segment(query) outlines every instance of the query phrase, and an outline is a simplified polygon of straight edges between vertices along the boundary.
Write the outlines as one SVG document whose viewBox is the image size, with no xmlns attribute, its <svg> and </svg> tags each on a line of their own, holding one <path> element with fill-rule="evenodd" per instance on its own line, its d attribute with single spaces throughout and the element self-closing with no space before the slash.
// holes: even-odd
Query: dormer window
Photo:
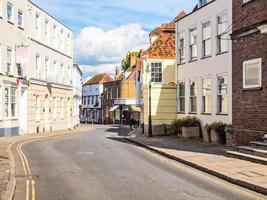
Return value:
<svg viewBox="0 0 267 200">
<path fill-rule="evenodd" d="M 201 7 L 205 5 L 206 3 L 207 5 L 207 0 L 199 0 L 199 6 Z"/>
</svg>

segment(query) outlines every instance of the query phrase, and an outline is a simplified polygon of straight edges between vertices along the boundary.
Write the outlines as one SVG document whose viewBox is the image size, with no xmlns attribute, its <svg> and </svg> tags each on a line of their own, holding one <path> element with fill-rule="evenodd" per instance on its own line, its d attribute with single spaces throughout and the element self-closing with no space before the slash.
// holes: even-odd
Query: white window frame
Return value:
<svg viewBox="0 0 267 200">
<path fill-rule="evenodd" d="M 211 38 L 212 36 L 211 25 L 211 21 L 205 21 L 207 22 L 203 22 L 202 25 L 202 56 L 203 58 L 208 57 L 212 55 L 212 42 Z M 204 38 L 204 29 L 207 24 L 209 24 L 210 29 L 209 33 L 209 37 L 208 38 Z M 206 46 L 205 46 L 208 41 L 210 44 L 210 52 L 208 55 L 206 48 Z"/>
<path fill-rule="evenodd" d="M 36 39 L 41 40 L 41 17 L 39 13 L 36 13 L 35 16 L 35 27 L 36 35 Z"/>
<path fill-rule="evenodd" d="M 50 27 L 49 26 L 50 24 L 48 19 L 46 19 L 45 22 L 45 42 L 46 40 L 47 44 L 50 44 Z"/>
<path fill-rule="evenodd" d="M 198 38 L 198 34 L 197 27 L 192 27 L 194 28 L 190 28 L 189 31 L 189 47 L 190 61 L 194 61 L 197 60 L 198 56 L 198 45 L 197 47 L 198 41 L 197 43 Z M 192 41 L 191 34 L 194 32 L 196 32 L 196 41 Z M 193 57 L 192 52 L 193 54 L 193 48 L 196 48 L 196 55 L 197 56 Z"/>
<path fill-rule="evenodd" d="M 262 58 L 258 58 L 256 59 L 248 60 L 243 62 L 243 88 L 246 89 L 258 88 L 262 87 Z M 249 64 L 259 64 L 260 69 L 259 76 L 258 78 L 260 79 L 260 83 L 257 85 L 246 85 L 246 75 L 245 71 L 246 71 L 245 69 L 247 65 L 251 65 Z"/>
<path fill-rule="evenodd" d="M 228 16 L 226 12 L 225 12 L 218 14 L 216 17 L 217 34 L 217 54 L 221 54 L 229 51 L 229 43 L 227 38 L 225 37 L 229 35 L 229 34 L 225 32 L 227 30 L 229 23 L 229 21 Z M 226 29 L 223 33 L 219 33 L 219 18 L 225 16 L 226 20 Z M 222 51 L 221 48 L 221 42 L 223 42 L 225 40 L 227 44 L 226 49 L 227 50 Z"/>
<path fill-rule="evenodd" d="M 41 121 L 41 103 L 40 96 L 36 95 L 36 112 L 35 121 L 36 123 Z"/>
<path fill-rule="evenodd" d="M 60 113 L 61 111 L 60 116 L 63 121 L 64 117 L 64 98 L 61 98 L 60 101 L 61 101 L 60 104 Z"/>
<path fill-rule="evenodd" d="M 7 66 L 6 71 L 9 75 L 13 75 L 14 68 L 13 70 L 14 67 L 13 62 L 14 58 L 13 60 L 13 49 L 8 47 L 7 50 L 7 61 L 6 68 Z M 10 63 L 8 57 L 9 53 L 8 55 L 9 51 L 11 54 L 11 60 Z"/>
<path fill-rule="evenodd" d="M 41 79 L 41 57 L 39 53 L 36 53 L 35 62 L 35 78 Z M 37 59 L 38 57 L 38 61 Z"/>
<path fill-rule="evenodd" d="M 190 113 L 197 113 L 198 108 L 197 103 L 198 102 L 197 99 L 198 101 L 197 95 L 197 91 L 198 93 L 197 88 L 197 81 L 192 79 L 192 80 L 189 81 L 189 101 Z M 195 83 L 195 91 L 196 89 L 195 94 L 196 95 L 191 95 L 191 83 L 195 82 L 193 83 Z M 196 108 L 195 112 L 193 109 L 192 111 L 192 99 L 195 98 L 196 100 Z"/>
<path fill-rule="evenodd" d="M 17 98 L 18 100 L 17 93 L 17 89 L 18 89 L 17 87 L 9 86 L 5 86 L 4 89 L 4 119 L 17 119 Z M 14 95 L 11 95 L 11 88 L 15 90 L 15 93 L 13 99 L 14 97 L 14 101 L 12 101 L 12 96 Z M 14 109 L 15 109 L 14 112 L 15 113 L 13 117 L 12 114 L 12 104 L 15 104 Z M 6 97 L 5 92 L 6 88 L 8 91 L 8 98 L 6 103 Z M 7 108 L 8 114 L 6 117 L 6 105 L 7 103 Z"/>
<path fill-rule="evenodd" d="M 57 46 L 57 27 L 54 23 L 53 28 L 53 39 L 52 37 L 53 42 L 53 46 L 56 50 Z"/>
<path fill-rule="evenodd" d="M 163 62 L 158 61 L 154 61 L 150 63 L 150 75 L 151 83 L 156 84 L 162 84 L 163 82 Z M 160 71 L 156 71 L 157 68 Z M 155 68 L 153 72 L 153 67 Z M 157 67 L 156 65 L 157 63 Z M 160 76 L 161 74 L 161 78 Z"/>
<path fill-rule="evenodd" d="M 204 76 L 206 77 L 202 77 L 202 113 L 207 114 L 211 114 L 212 112 L 212 79 L 211 76 Z M 210 85 L 208 89 L 204 87 L 205 80 L 209 80 L 210 81 Z M 208 97 L 210 101 L 209 103 L 211 104 L 210 106 L 210 110 L 207 110 L 206 105 L 207 107 L 207 99 Z M 209 91 L 210 89 L 209 94 L 205 94 L 205 91 L 206 93 L 209 88 Z"/>
<path fill-rule="evenodd" d="M 229 92 L 228 94 L 229 88 L 229 78 L 227 73 L 222 73 L 224 74 L 217 74 L 217 114 L 223 114 L 227 115 L 229 111 Z M 227 112 L 224 112 L 220 111 L 220 102 L 219 100 L 220 96 L 227 96 Z M 219 89 L 219 77 L 226 77 L 227 81 L 228 82 L 223 84 L 226 85 L 226 94 L 222 94 Z"/>
<path fill-rule="evenodd" d="M 57 117 L 57 97 L 54 97 L 53 100 L 53 120 L 56 121 Z"/>
<path fill-rule="evenodd" d="M 184 81 L 179 81 L 178 84 L 178 112 L 183 113 L 185 113 L 186 107 L 185 102 L 186 102 L 185 98 L 186 100 L 186 94 L 185 96 L 186 92 L 186 82 Z M 184 84 L 184 96 L 181 96 L 180 91 L 180 84 Z M 183 100 L 184 104 L 184 110 L 181 109 L 181 100 Z"/>
<path fill-rule="evenodd" d="M 7 3 L 7 8 L 6 6 L 7 16 L 7 21 L 13 23 L 14 19 L 14 7 L 12 3 L 8 2 Z M 11 6 L 11 13 L 8 12 L 8 6 Z M 9 17 L 10 14 L 10 19 Z"/>
<path fill-rule="evenodd" d="M 3 16 L 3 0 L 0 0 L 0 18 L 4 17 Z"/>
<path fill-rule="evenodd" d="M 18 11 L 18 27 L 22 28 L 23 30 L 24 26 L 24 15 L 23 11 L 19 10 Z M 20 22 L 20 17 L 21 19 L 21 25 Z"/>
<path fill-rule="evenodd" d="M 45 79 L 47 79 L 48 75 L 50 68 L 49 70 L 50 61 L 49 57 L 45 57 Z"/>
<path fill-rule="evenodd" d="M 179 45 L 178 50 L 178 54 L 179 62 L 180 64 L 185 63 L 185 35 L 184 33 L 180 33 L 179 36 L 179 42 L 178 40 Z M 181 40 L 183 40 L 183 44 L 182 45 Z"/>
</svg>

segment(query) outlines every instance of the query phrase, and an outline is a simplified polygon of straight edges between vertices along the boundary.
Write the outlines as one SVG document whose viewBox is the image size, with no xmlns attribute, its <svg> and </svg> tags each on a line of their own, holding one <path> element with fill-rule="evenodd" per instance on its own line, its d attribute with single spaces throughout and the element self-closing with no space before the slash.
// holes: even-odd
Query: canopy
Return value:
<svg viewBox="0 0 267 200">
<path fill-rule="evenodd" d="M 119 108 L 119 106 L 114 106 L 108 111 L 111 112 L 112 112 Z"/>
</svg>

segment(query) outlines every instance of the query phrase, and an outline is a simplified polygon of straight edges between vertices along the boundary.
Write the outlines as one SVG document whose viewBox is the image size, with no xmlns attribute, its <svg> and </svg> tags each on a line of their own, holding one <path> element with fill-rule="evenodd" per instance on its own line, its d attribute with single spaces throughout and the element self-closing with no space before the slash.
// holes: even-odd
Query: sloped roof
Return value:
<svg viewBox="0 0 267 200">
<path fill-rule="evenodd" d="M 93 77 L 85 83 L 85 85 L 89 85 L 93 84 L 104 83 L 110 81 L 112 81 L 113 80 L 111 76 L 105 73 L 101 74 L 98 74 Z"/>
<path fill-rule="evenodd" d="M 149 58 L 166 59 L 175 59 L 176 54 L 175 49 L 175 20 L 176 20 L 186 15 L 187 14 L 183 11 L 179 13 L 179 15 L 174 18 L 171 22 L 167 24 L 163 24 L 157 29 L 158 27 L 151 32 L 155 31 L 154 32 L 153 34 L 155 34 L 157 30 L 158 31 L 160 30 L 158 37 L 143 54 L 148 56 Z"/>
</svg>

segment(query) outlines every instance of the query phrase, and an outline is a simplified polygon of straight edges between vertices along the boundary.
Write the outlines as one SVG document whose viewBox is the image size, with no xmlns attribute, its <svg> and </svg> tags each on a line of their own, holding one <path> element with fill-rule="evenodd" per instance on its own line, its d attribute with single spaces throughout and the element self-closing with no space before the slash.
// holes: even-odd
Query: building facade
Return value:
<svg viewBox="0 0 267 200">
<path fill-rule="evenodd" d="M 232 36 L 233 42 L 233 122 L 235 143 L 243 145 L 255 140 L 262 140 L 263 135 L 267 133 L 267 118 L 266 114 L 267 110 L 267 48 L 267 1 L 263 0 L 235 0 L 233 3 L 233 32 Z"/>
<path fill-rule="evenodd" d="M 27 37 L 28 32 L 27 11 L 27 1 L 15 0 L 0 0 L 0 5 L 0 80 L 0 136 L 12 136 L 27 132 L 27 109 L 28 93 L 28 82 L 27 78 L 29 70 L 28 71 L 27 49 L 29 45 Z"/>
<path fill-rule="evenodd" d="M 149 48 L 143 53 L 142 58 L 142 71 L 143 98 L 142 119 L 144 124 L 144 128 L 145 134 L 148 134 L 149 128 L 149 115 L 151 112 L 152 131 L 152 135 L 160 135 L 165 134 L 165 130 L 166 126 L 176 119 L 176 112 L 177 108 L 176 97 L 176 84 L 175 49 L 175 25 L 174 21 L 167 24 L 163 24 L 155 29 L 150 33 L 150 41 L 152 42 Z M 182 11 L 175 19 L 179 18 L 185 15 Z M 149 100 L 151 97 L 151 105 Z M 149 88 L 151 85 L 151 91 Z"/>
<path fill-rule="evenodd" d="M 72 121 L 73 125 L 71 126 L 75 128 L 79 126 L 80 122 L 81 113 L 80 110 L 82 103 L 82 72 L 80 68 L 77 64 L 74 64 L 73 67 L 72 77 L 73 91 L 73 105 L 72 112 L 73 110 L 72 119 L 73 117 Z"/>
<path fill-rule="evenodd" d="M 72 31 L 47 13 L 32 2 L 28 0 L 28 9 L 29 33 L 28 42 L 29 40 L 29 64 L 30 68 L 29 79 L 30 83 L 28 95 L 28 133 L 37 133 L 57 130 L 62 129 L 72 129 L 72 120 L 73 90 L 72 79 L 73 57 L 73 35 Z"/>
<path fill-rule="evenodd" d="M 103 92 L 103 84 L 106 82 L 112 81 L 113 80 L 110 75 L 106 74 L 97 74 L 88 81 L 83 85 L 83 117 L 82 121 L 92 123 L 102 123 L 102 101 L 101 96 Z"/>
<path fill-rule="evenodd" d="M 198 5 L 193 11 L 176 22 L 176 51 L 177 73 L 178 82 L 177 83 L 177 117 L 182 118 L 187 116 L 196 117 L 201 121 L 202 127 L 215 121 L 221 121 L 225 123 L 232 123 L 232 50 L 230 37 L 232 20 L 232 0 L 224 0 L 204 1 L 200 0 Z"/>
</svg>

